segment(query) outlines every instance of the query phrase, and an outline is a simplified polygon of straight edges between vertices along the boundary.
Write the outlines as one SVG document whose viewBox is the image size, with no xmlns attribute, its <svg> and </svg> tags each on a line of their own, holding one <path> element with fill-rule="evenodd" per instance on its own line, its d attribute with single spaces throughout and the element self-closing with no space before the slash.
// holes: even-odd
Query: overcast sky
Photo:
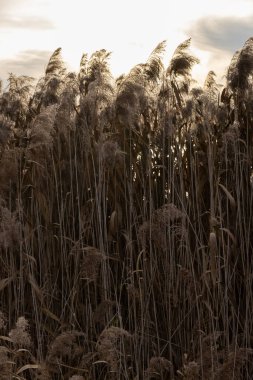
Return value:
<svg viewBox="0 0 253 380">
<path fill-rule="evenodd" d="M 83 0 L 0 0 L 0 78 L 5 79 L 11 71 L 18 75 L 42 76 L 49 57 L 56 48 L 62 47 L 63 57 L 68 64 L 71 70 L 77 70 L 82 53 L 90 53 L 103 48 L 112 52 L 111 61 L 112 72 L 116 76 L 127 71 L 136 64 L 145 61 L 152 50 L 160 41 L 167 40 L 167 49 L 164 60 L 166 66 L 177 45 L 187 38 L 192 37 L 192 51 L 201 59 L 201 64 L 194 68 L 193 75 L 201 83 L 210 69 L 214 70 L 217 74 L 218 80 L 222 78 L 234 52 L 242 47 L 243 43 L 253 35 L 253 0 L 151 0 Z"/>
</svg>

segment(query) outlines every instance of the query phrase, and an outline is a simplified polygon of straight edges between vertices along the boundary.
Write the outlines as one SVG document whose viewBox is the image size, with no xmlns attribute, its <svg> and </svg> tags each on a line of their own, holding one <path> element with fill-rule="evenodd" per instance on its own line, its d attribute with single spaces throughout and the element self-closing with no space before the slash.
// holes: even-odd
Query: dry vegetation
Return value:
<svg viewBox="0 0 253 380">
<path fill-rule="evenodd" d="M 240 51 L 235 54 L 227 73 L 227 85 L 222 88 L 216 83 L 214 71 L 209 73 L 203 87 L 196 87 L 191 78 L 191 67 L 199 61 L 189 53 L 190 39 L 178 46 L 167 69 L 163 67 L 161 58 L 166 44 L 161 42 L 152 53 L 146 63 L 135 66 L 129 73 L 114 80 L 110 73 L 108 61 L 111 54 L 104 50 L 97 51 L 89 58 L 83 55 L 78 75 L 66 72 L 59 48 L 52 54 L 43 78 L 35 85 L 30 77 L 10 75 L 8 89 L 0 94 L 0 379 L 137 380 L 147 379 L 180 380 L 244 380 L 253 378 L 252 350 L 253 346 L 253 255 L 252 185 L 253 143 L 253 39 L 249 39 Z"/>
</svg>

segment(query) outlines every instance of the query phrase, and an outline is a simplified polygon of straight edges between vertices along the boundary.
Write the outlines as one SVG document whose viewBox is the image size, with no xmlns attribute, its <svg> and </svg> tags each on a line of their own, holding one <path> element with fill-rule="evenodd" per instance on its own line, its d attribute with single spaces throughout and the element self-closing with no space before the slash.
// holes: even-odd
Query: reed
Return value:
<svg viewBox="0 0 253 380">
<path fill-rule="evenodd" d="M 253 110 L 252 106 L 253 42 L 250 38 L 232 60 L 224 87 L 217 84 L 214 71 L 209 72 L 203 87 L 197 87 L 191 79 L 191 68 L 199 61 L 190 53 L 190 39 L 180 44 L 165 68 L 162 59 L 166 42 L 161 42 L 153 51 L 145 63 L 137 65 L 127 74 L 116 79 L 111 75 L 109 65 L 110 53 L 104 50 L 96 51 L 90 58 L 83 54 L 78 74 L 67 72 L 59 48 L 54 52 L 42 77 L 35 86 L 31 78 L 10 75 L 8 89 L 0 94 L 0 301 L 0 379 L 74 380 L 117 379 L 140 380 L 144 379 L 199 380 L 252 379 L 253 325 L 251 317 L 253 306 L 252 286 L 253 270 L 252 249 L 253 225 L 252 220 Z"/>
</svg>

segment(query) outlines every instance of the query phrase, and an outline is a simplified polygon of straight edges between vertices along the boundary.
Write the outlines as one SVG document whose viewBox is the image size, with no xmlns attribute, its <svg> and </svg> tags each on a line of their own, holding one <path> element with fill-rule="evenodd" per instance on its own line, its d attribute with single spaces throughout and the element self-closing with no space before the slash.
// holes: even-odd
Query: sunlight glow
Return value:
<svg viewBox="0 0 253 380">
<path fill-rule="evenodd" d="M 96 0 L 92 1 L 74 0 L 70 1 L 56 0 L 52 1 L 44 0 L 10 0 L 8 4 L 4 2 L 0 14 L 9 20 L 9 26 L 5 24 L 1 28 L 0 40 L 1 46 L 0 59 L 14 60 L 18 53 L 28 50 L 48 51 L 49 56 L 57 47 L 62 47 L 64 58 L 72 70 L 78 70 L 80 58 L 84 52 L 91 54 L 95 51 L 104 48 L 112 52 L 111 63 L 112 72 L 116 76 L 128 71 L 136 64 L 145 61 L 155 46 L 163 40 L 167 40 L 167 49 L 164 59 L 165 66 L 167 65 L 177 45 L 190 36 L 187 30 L 195 25 L 199 19 L 209 17 L 219 18 L 248 17 L 253 14 L 252 0 L 214 0 L 210 2 L 206 2 L 179 0 L 173 3 L 163 0 L 158 0 L 154 3 L 149 1 L 140 0 L 137 2 L 133 0 L 126 2 L 115 0 Z M 192 47 L 201 61 L 199 68 L 194 68 L 194 75 L 198 80 L 202 80 L 210 69 L 217 69 L 209 67 L 211 62 L 215 63 L 211 53 L 198 48 L 193 38 Z M 224 75 L 224 69 L 232 55 L 224 52 L 223 63 L 219 62 L 220 75 Z M 20 23 L 27 21 L 27 25 L 22 27 Z M 1 68 L 0 75 L 5 75 Z"/>
</svg>

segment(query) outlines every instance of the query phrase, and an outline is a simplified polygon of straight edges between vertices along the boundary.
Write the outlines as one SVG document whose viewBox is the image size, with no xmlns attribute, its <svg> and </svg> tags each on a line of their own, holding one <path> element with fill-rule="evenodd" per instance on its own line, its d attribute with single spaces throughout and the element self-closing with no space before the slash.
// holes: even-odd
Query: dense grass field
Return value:
<svg viewBox="0 0 253 380">
<path fill-rule="evenodd" d="M 253 218 L 253 41 L 251 37 L 234 56 L 228 69 L 225 86 L 217 85 L 214 72 L 209 72 L 202 88 L 191 79 L 191 68 L 199 61 L 190 53 L 190 39 L 179 45 L 166 68 L 161 61 L 166 42 L 159 43 L 145 63 L 137 65 L 127 74 L 115 79 L 111 75 L 109 65 L 110 53 L 104 50 L 97 51 L 90 57 L 83 55 L 78 74 L 67 72 L 59 48 L 51 56 L 44 75 L 37 83 L 30 77 L 10 75 L 8 88 L 0 93 L 0 380 L 18 379 L 39 380 L 124 380 L 160 379 L 167 380 L 248 380 L 253 378 Z"/>
</svg>

